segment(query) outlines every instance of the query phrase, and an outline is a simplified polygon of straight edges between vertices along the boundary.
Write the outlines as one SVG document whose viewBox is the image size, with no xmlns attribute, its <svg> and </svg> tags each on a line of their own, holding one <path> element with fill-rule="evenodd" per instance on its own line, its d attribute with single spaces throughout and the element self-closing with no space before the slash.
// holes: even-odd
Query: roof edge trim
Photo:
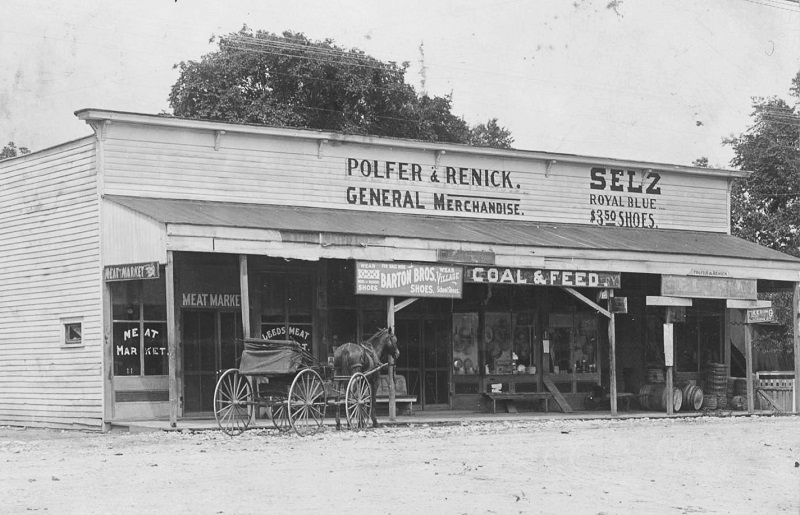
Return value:
<svg viewBox="0 0 800 515">
<path fill-rule="evenodd" d="M 746 178 L 753 172 L 737 170 L 709 168 L 592 156 L 585 156 L 526 150 L 501 149 L 463 145 L 453 143 L 433 142 L 373 136 L 355 135 L 311 129 L 289 128 L 183 118 L 168 116 L 115 111 L 92 108 L 85 108 L 74 112 L 75 116 L 84 121 L 106 120 L 134 124 L 212 131 L 224 130 L 228 132 L 281 137 L 294 137 L 318 141 L 323 140 L 389 147 L 401 145 L 405 148 L 420 150 L 446 150 L 454 153 L 487 155 L 508 158 L 564 161 L 569 163 L 640 169 L 651 169 L 695 175 L 734 178 Z"/>
</svg>

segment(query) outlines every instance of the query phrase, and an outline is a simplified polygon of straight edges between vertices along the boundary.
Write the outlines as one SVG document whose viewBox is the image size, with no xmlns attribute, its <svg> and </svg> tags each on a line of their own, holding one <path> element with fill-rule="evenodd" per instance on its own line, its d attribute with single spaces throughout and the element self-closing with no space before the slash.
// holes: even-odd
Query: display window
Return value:
<svg viewBox="0 0 800 515">
<path fill-rule="evenodd" d="M 111 283 L 110 288 L 112 305 L 113 359 L 114 376 L 151 376 L 168 374 L 168 358 L 165 281 L 162 274 L 161 278 L 152 280 L 130 281 Z"/>
<path fill-rule="evenodd" d="M 473 375 L 478 374 L 480 364 L 479 359 L 478 338 L 479 318 L 478 313 L 455 313 L 453 317 L 452 327 L 453 366 L 454 373 L 458 375 Z"/>
<path fill-rule="evenodd" d="M 554 374 L 589 373 L 597 373 L 597 341 L 597 317 L 592 313 L 571 312 L 573 313 L 551 313 L 548 318 L 548 335 L 550 343 L 549 363 L 550 371 Z"/>
<path fill-rule="evenodd" d="M 260 304 L 262 311 L 260 329 L 262 338 L 272 340 L 292 340 L 304 346 L 307 350 L 311 350 L 313 339 L 313 312 L 314 288 L 312 275 L 307 273 L 277 272 L 263 273 Z"/>
</svg>

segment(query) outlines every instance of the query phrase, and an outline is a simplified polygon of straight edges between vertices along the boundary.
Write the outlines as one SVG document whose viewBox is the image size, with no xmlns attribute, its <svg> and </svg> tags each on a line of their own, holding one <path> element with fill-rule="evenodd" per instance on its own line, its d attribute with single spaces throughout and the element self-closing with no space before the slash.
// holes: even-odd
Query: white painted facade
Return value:
<svg viewBox="0 0 800 515">
<path fill-rule="evenodd" d="M 0 163 L 0 424 L 103 428 L 104 423 L 141 416 L 162 417 L 169 412 L 166 401 L 115 405 L 114 392 L 168 388 L 167 376 L 132 378 L 114 377 L 110 359 L 111 318 L 103 274 L 103 267 L 153 261 L 167 266 L 169 252 L 253 255 L 313 261 L 328 259 L 436 262 L 438 249 L 494 253 L 497 266 L 595 270 L 685 276 L 723 271 L 726 278 L 799 281 L 800 262 L 789 259 L 765 261 L 697 255 L 690 251 L 646 254 L 621 250 L 575 250 L 532 246 L 523 241 L 507 246 L 468 241 L 454 242 L 385 234 L 373 244 L 291 240 L 277 230 L 217 224 L 167 223 L 113 201 L 114 196 L 343 210 L 373 216 L 409 215 L 452 220 L 500 220 L 586 226 L 609 225 L 643 232 L 658 230 L 729 235 L 730 181 L 747 173 L 600 158 L 353 136 L 325 132 L 237 125 L 88 109 L 75 113 L 93 127 L 96 135 Z M 79 321 L 83 328 L 81 345 L 64 344 L 64 324 Z"/>
<path fill-rule="evenodd" d="M 0 312 L 0 424 L 78 428 L 100 428 L 103 417 L 102 344 L 100 240 L 99 202 L 95 163 L 95 137 L 90 137 L 0 163 Z M 81 322 L 83 340 L 77 345 L 65 343 L 64 323 Z"/>
</svg>

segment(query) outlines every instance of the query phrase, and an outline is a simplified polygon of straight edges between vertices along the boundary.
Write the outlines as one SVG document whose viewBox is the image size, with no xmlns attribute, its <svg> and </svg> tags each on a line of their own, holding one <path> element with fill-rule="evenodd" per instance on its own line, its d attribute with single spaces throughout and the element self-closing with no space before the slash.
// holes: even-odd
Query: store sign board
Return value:
<svg viewBox="0 0 800 515">
<path fill-rule="evenodd" d="M 722 277 L 694 276 L 662 275 L 661 284 L 661 296 L 667 296 L 693 298 L 707 298 L 753 300 L 757 299 L 756 279 L 738 279 Z"/>
<path fill-rule="evenodd" d="M 613 272 L 603 272 L 579 270 L 561 270 L 527 269 L 499 267 L 473 267 L 465 268 L 464 281 L 470 283 L 556 286 L 602 288 L 621 288 L 621 274 Z"/>
<path fill-rule="evenodd" d="M 356 294 L 387 296 L 418 297 L 461 298 L 463 293 L 463 271 L 461 267 L 422 264 L 377 262 L 356 262 Z"/>
<path fill-rule="evenodd" d="M 771 323 L 775 322 L 775 317 L 774 308 L 758 308 L 756 309 L 750 309 L 746 310 L 746 317 L 745 322 L 746 324 L 765 323 Z"/>
<path fill-rule="evenodd" d="M 183 293 L 181 296 L 181 307 L 215 307 L 241 308 L 241 295 L 237 294 L 207 293 Z"/>
<path fill-rule="evenodd" d="M 142 263 L 122 265 L 113 265 L 104 267 L 104 277 L 105 281 L 122 281 L 131 280 L 158 279 L 160 276 L 159 262 L 148 262 Z"/>
</svg>

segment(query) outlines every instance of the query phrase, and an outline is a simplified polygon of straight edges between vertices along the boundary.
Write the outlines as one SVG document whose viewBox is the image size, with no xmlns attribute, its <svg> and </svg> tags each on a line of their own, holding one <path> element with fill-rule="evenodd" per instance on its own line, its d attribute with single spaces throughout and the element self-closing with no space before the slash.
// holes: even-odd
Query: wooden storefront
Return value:
<svg viewBox="0 0 800 515">
<path fill-rule="evenodd" d="M 729 329 L 746 308 L 764 307 L 757 294 L 771 288 L 798 288 L 800 261 L 730 236 L 729 185 L 744 172 L 527 151 L 503 150 L 201 121 L 88 109 L 75 113 L 92 126 L 96 136 L 0 164 L 0 184 L 9 197 L 0 237 L 15 250 L 3 250 L 2 306 L 14 305 L 0 312 L 0 363 L 27 379 L 19 384 L 0 376 L 0 422 L 99 426 L 124 419 L 208 416 L 212 387 L 220 371 L 234 365 L 241 336 L 297 339 L 324 362 L 338 343 L 365 338 L 379 327 L 394 325 L 402 354 L 397 366 L 422 409 L 486 409 L 485 392 L 516 394 L 557 391 L 566 410 L 595 385 L 631 392 L 646 382 L 649 364 L 664 359 L 664 323 L 674 323 L 676 378 L 697 379 L 706 359 L 730 364 L 731 340 L 747 337 Z M 63 330 L 79 327 L 82 334 L 80 347 L 54 343 Z M 47 385 L 39 407 L 22 403 L 41 385 Z M 59 179 L 58 185 L 32 176 L 33 171 Z M 63 245 L 68 244 L 75 259 L 64 258 Z M 31 243 L 53 235 L 52 243 Z"/>
</svg>

